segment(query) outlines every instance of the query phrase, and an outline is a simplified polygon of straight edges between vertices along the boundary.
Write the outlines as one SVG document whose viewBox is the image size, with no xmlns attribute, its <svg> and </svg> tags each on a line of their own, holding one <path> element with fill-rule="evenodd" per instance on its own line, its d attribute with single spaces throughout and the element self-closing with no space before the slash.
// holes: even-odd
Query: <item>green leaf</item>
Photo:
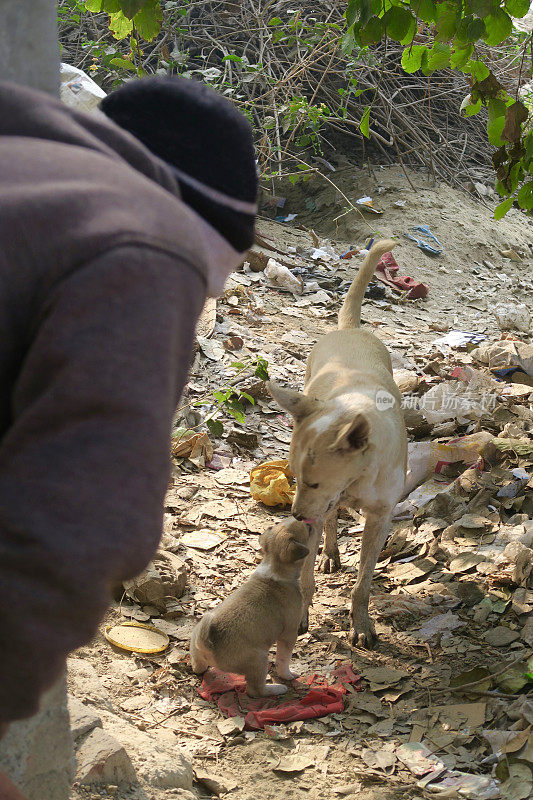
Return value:
<svg viewBox="0 0 533 800">
<path fill-rule="evenodd" d="M 438 18 L 436 22 L 437 34 L 435 38 L 436 41 L 448 41 L 452 39 L 456 32 L 458 13 L 456 6 L 449 2 L 444 2 L 439 5 L 437 9 Z"/>
<path fill-rule="evenodd" d="M 251 405 L 255 405 L 255 401 L 253 397 L 246 393 L 245 392 L 241 392 L 241 397 L 247 400 Z"/>
<path fill-rule="evenodd" d="M 514 197 L 510 197 L 505 200 L 497 206 L 494 212 L 494 220 L 500 220 L 505 216 L 512 206 L 514 201 Z"/>
<path fill-rule="evenodd" d="M 458 40 L 464 43 L 474 43 L 479 39 L 485 35 L 486 30 L 483 20 L 469 16 L 463 19 L 458 22 L 456 36 Z"/>
<path fill-rule="evenodd" d="M 431 23 L 435 21 L 437 16 L 436 5 L 434 0 L 411 0 L 410 5 L 413 12 L 417 17 L 427 23 Z"/>
<path fill-rule="evenodd" d="M 430 73 L 436 70 L 445 68 L 445 67 L 449 66 L 451 49 L 449 45 L 436 42 L 433 47 L 428 51 L 427 70 Z"/>
<path fill-rule="evenodd" d="M 120 7 L 125 16 L 129 19 L 133 19 L 133 18 L 140 10 L 143 6 L 147 0 L 119 0 Z"/>
<path fill-rule="evenodd" d="M 221 421 L 212 419 L 207 419 L 206 424 L 210 432 L 214 437 L 219 438 L 222 436 L 224 430 L 223 425 Z"/>
<path fill-rule="evenodd" d="M 506 106 L 504 102 L 497 98 L 491 98 L 488 103 L 488 107 L 489 119 L 487 125 L 487 131 L 490 143 L 497 147 L 501 146 L 503 142 L 501 137 L 505 123 Z"/>
<path fill-rule="evenodd" d="M 227 392 L 222 392 L 221 390 L 217 390 L 212 395 L 215 400 L 221 403 L 225 403 L 229 396 Z"/>
<path fill-rule="evenodd" d="M 239 63 L 242 63 L 242 58 L 234 54 L 228 54 L 222 58 L 222 61 L 231 61 Z"/>
<path fill-rule="evenodd" d="M 135 64 L 129 59 L 120 57 L 116 57 L 111 59 L 109 63 L 120 68 L 134 70 L 136 69 Z"/>
<path fill-rule="evenodd" d="M 465 99 L 461 105 L 460 109 L 460 113 L 464 112 L 463 116 L 467 118 L 473 116 L 477 114 L 481 111 L 482 107 L 482 102 L 480 99 L 475 103 L 471 103 L 471 96 L 469 95 Z"/>
<path fill-rule="evenodd" d="M 111 14 L 109 18 L 109 27 L 112 32 L 114 37 L 119 40 L 123 39 L 130 35 L 133 29 L 133 21 L 126 18 L 121 12 L 116 12 L 118 13 Z"/>
<path fill-rule="evenodd" d="M 385 27 L 387 35 L 392 39 L 396 41 L 401 41 L 408 33 L 414 20 L 413 14 L 407 8 L 393 6 L 387 10 L 383 16 L 383 24 Z"/>
<path fill-rule="evenodd" d="M 343 53 L 349 55 L 355 47 L 355 40 L 354 29 L 350 28 L 343 36 L 341 40 L 341 49 Z"/>
<path fill-rule="evenodd" d="M 358 0 L 349 0 L 347 9 L 346 10 L 346 25 L 350 29 L 356 20 L 358 15 L 359 5 Z M 280 21 L 275 24 L 279 24 L 282 22 L 280 18 Z"/>
<path fill-rule="evenodd" d="M 102 11 L 102 0 L 85 0 L 85 8 L 89 11 L 93 13 L 97 13 Z"/>
<path fill-rule="evenodd" d="M 450 60 L 450 67 L 453 69 L 459 68 L 460 69 L 466 65 L 471 56 L 473 52 L 473 45 L 469 45 L 465 48 L 457 48 L 451 53 Z"/>
<path fill-rule="evenodd" d="M 483 38 L 486 43 L 492 46 L 499 44 L 508 38 L 512 31 L 512 21 L 508 14 L 503 11 L 502 9 L 498 8 L 490 15 L 485 18 L 485 24 L 486 32 Z"/>
<path fill-rule="evenodd" d="M 399 41 L 403 45 L 410 45 L 413 41 L 417 31 L 417 22 L 415 17 L 411 15 L 411 19 L 408 31 L 404 37 Z"/>
<path fill-rule="evenodd" d="M 283 24 L 283 23 L 282 19 L 278 17 L 274 17 L 268 22 L 268 26 L 273 27 L 275 27 Z"/>
<path fill-rule="evenodd" d="M 479 83 L 484 80 L 489 76 L 490 72 L 489 68 L 481 61 L 469 61 L 465 66 L 464 71 L 470 73 L 474 79 L 475 83 Z"/>
<path fill-rule="evenodd" d="M 511 16 L 516 18 L 520 18 L 524 17 L 527 13 L 529 9 L 530 5 L 530 0 L 505 0 L 505 7 L 508 12 Z"/>
<path fill-rule="evenodd" d="M 517 197 L 517 201 L 522 209 L 529 210 L 533 209 L 533 180 L 530 180 L 524 184 L 519 191 Z"/>
<path fill-rule="evenodd" d="M 135 27 L 139 34 L 148 42 L 153 40 L 159 33 L 161 29 L 161 23 L 163 18 L 163 14 L 159 0 L 148 0 L 134 18 Z"/>
<path fill-rule="evenodd" d="M 359 128 L 362 134 L 368 139 L 370 138 L 369 128 L 370 114 L 370 108 L 368 105 L 364 110 L 359 124 Z"/>
<path fill-rule="evenodd" d="M 257 378 L 258 377 L 263 380 L 269 380 L 268 367 L 268 360 L 261 358 L 257 358 L 257 365 L 254 374 Z"/>
<path fill-rule="evenodd" d="M 474 14 L 481 18 L 488 16 L 492 11 L 499 3 L 494 0 L 467 0 L 466 4 L 469 11 Z"/>
<path fill-rule="evenodd" d="M 414 45 L 409 48 L 404 49 L 401 61 L 401 65 L 406 73 L 413 73 L 417 71 L 421 68 L 422 60 L 424 53 L 428 52 L 428 48 L 424 45 Z"/>
<path fill-rule="evenodd" d="M 359 37 L 360 44 L 364 46 L 380 42 L 384 33 L 384 26 L 382 20 L 376 16 L 372 16 L 360 32 Z"/>
</svg>

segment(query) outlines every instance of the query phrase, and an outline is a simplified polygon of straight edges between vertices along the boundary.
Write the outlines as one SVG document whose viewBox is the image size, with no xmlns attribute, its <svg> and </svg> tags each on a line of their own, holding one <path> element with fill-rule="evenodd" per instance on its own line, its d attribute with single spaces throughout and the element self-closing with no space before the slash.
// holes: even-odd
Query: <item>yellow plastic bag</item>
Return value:
<svg viewBox="0 0 533 800">
<path fill-rule="evenodd" d="M 286 505 L 292 504 L 296 489 L 294 482 L 294 476 L 289 467 L 289 463 L 286 459 L 266 462 L 253 468 L 250 473 L 250 489 L 253 499 L 257 500 L 268 506 Z"/>
</svg>

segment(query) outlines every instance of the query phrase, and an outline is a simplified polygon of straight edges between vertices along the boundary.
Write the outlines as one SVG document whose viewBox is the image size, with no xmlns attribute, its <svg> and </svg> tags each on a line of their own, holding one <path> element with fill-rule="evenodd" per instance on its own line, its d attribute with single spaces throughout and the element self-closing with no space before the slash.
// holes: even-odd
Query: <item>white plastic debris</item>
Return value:
<svg viewBox="0 0 533 800">
<path fill-rule="evenodd" d="M 495 316 L 499 326 L 503 330 L 518 330 L 525 333 L 529 332 L 531 324 L 531 314 L 525 303 L 507 302 L 505 303 L 499 303 L 494 306 L 492 310 L 493 315 Z"/>
<path fill-rule="evenodd" d="M 105 91 L 82 70 L 67 64 L 61 62 L 60 69 L 60 95 L 61 99 L 65 104 L 78 110 L 93 112 L 97 109 L 102 99 L 107 96 Z"/>
<path fill-rule="evenodd" d="M 447 348 L 457 349 L 465 346 L 470 343 L 478 344 L 487 337 L 483 334 L 465 331 L 456 330 L 448 332 L 445 336 L 435 339 L 432 344 L 445 353 Z"/>
<path fill-rule="evenodd" d="M 271 285 L 290 291 L 294 294 L 301 295 L 304 287 L 303 281 L 292 273 L 288 268 L 280 264 L 271 257 L 267 263 L 264 273 Z"/>
</svg>

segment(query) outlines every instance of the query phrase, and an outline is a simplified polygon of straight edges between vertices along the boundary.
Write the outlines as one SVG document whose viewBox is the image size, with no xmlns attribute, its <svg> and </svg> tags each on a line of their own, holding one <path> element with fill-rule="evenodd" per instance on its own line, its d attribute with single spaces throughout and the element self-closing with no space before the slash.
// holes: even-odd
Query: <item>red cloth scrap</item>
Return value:
<svg viewBox="0 0 533 800">
<path fill-rule="evenodd" d="M 280 702 L 280 697 L 250 698 L 246 693 L 246 682 L 244 676 L 222 672 L 214 668 L 208 669 L 198 690 L 201 697 L 208 701 L 214 700 L 224 715 L 228 717 L 245 716 L 245 730 L 263 730 L 265 725 L 303 720 L 321 717 L 343 711 L 343 696 L 348 692 L 347 685 L 356 691 L 361 691 L 360 677 L 354 673 L 351 664 L 345 663 L 338 666 L 332 674 L 335 681 L 331 686 L 325 677 L 314 674 L 310 676 L 298 678 L 291 683 L 291 688 L 296 691 L 311 689 L 302 697 L 288 701 Z"/>
</svg>

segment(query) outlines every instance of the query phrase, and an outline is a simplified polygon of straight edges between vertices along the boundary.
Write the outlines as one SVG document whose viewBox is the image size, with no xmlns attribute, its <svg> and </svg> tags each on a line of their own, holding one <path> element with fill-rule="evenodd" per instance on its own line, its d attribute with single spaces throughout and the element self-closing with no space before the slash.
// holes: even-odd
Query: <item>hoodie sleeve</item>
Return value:
<svg viewBox="0 0 533 800">
<path fill-rule="evenodd" d="M 91 639 L 109 602 L 110 583 L 136 575 L 151 558 L 160 538 L 164 495 L 169 476 L 169 439 L 172 417 L 188 371 L 195 326 L 205 298 L 205 282 L 191 265 L 150 248 L 126 246 L 113 250 L 75 272 L 56 286 L 40 316 L 11 397 L 13 421 L 0 445 L 0 723 L 29 716 L 36 711 L 40 694 L 59 676 L 68 652 Z"/>
</svg>

